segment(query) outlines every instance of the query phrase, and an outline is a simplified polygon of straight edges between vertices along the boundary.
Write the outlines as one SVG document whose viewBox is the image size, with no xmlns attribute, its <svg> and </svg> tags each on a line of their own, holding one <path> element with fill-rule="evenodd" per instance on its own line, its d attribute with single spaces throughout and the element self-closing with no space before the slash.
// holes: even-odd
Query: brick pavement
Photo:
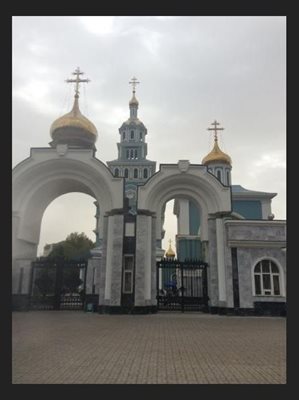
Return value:
<svg viewBox="0 0 299 400">
<path fill-rule="evenodd" d="M 173 384 L 277 384 L 286 383 L 286 319 L 278 317 L 233 317 L 194 313 L 162 313 L 151 315 L 104 315 L 72 311 L 37 311 L 33 312 L 13 312 L 13 384 L 23 384 Z"/>
</svg>

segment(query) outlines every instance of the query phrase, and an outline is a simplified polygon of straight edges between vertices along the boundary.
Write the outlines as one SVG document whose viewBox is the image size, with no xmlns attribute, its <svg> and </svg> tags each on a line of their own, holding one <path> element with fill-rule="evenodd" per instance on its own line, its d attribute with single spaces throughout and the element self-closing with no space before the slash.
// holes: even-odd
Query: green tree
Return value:
<svg viewBox="0 0 299 400">
<path fill-rule="evenodd" d="M 76 232 L 69 234 L 65 240 L 56 244 L 53 249 L 50 253 L 48 257 L 50 258 L 63 257 L 69 259 L 86 259 L 90 257 L 90 251 L 95 245 L 95 243 L 87 237 L 85 233 L 79 233 Z"/>
</svg>

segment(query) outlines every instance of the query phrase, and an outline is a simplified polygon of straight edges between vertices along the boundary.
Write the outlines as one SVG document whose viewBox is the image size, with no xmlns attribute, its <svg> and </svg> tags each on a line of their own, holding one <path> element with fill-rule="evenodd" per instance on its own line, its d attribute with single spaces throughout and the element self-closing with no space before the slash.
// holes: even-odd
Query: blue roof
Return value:
<svg viewBox="0 0 299 400">
<path fill-rule="evenodd" d="M 253 195 L 270 197 L 271 198 L 275 196 L 276 196 L 277 193 L 263 192 L 259 191 L 251 190 L 246 189 L 240 185 L 231 185 L 232 190 L 232 194 L 242 193 L 246 193 L 249 195 Z"/>
<path fill-rule="evenodd" d="M 240 185 L 231 185 L 232 189 L 232 192 L 249 192 L 251 191 L 244 188 Z"/>
</svg>

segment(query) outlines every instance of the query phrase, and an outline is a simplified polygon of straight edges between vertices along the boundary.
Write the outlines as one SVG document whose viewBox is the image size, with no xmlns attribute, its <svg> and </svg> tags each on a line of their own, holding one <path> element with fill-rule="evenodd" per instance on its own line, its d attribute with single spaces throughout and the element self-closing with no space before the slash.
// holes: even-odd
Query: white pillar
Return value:
<svg viewBox="0 0 299 400">
<path fill-rule="evenodd" d="M 263 219 L 267 220 L 269 215 L 271 214 L 271 200 L 266 199 L 262 199 L 264 200 L 261 200 L 262 214 L 262 219 Z"/>
<path fill-rule="evenodd" d="M 135 306 L 143 306 L 147 305 L 151 303 L 152 295 L 152 258 L 153 252 L 152 231 L 152 217 L 145 215 L 137 215 L 136 240 L 136 260 L 135 283 Z"/>
<path fill-rule="evenodd" d="M 220 302 L 226 302 L 226 280 L 225 265 L 224 242 L 224 231 L 223 220 L 220 218 L 216 218 L 216 230 L 217 252 L 217 259 L 218 279 L 219 301 Z"/>
<path fill-rule="evenodd" d="M 146 220 L 147 225 L 148 239 L 146 243 L 145 262 L 145 300 L 151 300 L 151 269 L 152 243 L 151 237 L 152 235 L 152 222 L 151 217 L 147 217 L 147 222 Z"/>
<path fill-rule="evenodd" d="M 185 199 L 179 199 L 179 207 L 178 226 L 178 234 L 184 234 L 189 235 L 190 230 L 189 227 L 189 200 Z"/>
<path fill-rule="evenodd" d="M 123 215 L 113 215 L 108 217 L 107 247 L 106 264 L 105 289 L 105 295 L 104 299 L 106 304 L 117 306 L 120 305 L 121 295 L 122 264 L 123 254 L 122 255 L 123 247 Z"/>
</svg>

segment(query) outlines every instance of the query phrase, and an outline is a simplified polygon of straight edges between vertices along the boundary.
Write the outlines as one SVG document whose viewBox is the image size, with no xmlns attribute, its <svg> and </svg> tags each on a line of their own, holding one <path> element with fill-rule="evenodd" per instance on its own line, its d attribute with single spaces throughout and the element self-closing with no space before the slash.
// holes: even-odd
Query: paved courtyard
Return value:
<svg viewBox="0 0 299 400">
<path fill-rule="evenodd" d="M 286 319 L 278 317 L 232 317 L 195 313 L 162 313 L 151 315 L 104 315 L 72 311 L 13 312 L 13 355 L 12 372 L 14 384 L 257 384 L 277 384 L 286 383 Z"/>
</svg>

